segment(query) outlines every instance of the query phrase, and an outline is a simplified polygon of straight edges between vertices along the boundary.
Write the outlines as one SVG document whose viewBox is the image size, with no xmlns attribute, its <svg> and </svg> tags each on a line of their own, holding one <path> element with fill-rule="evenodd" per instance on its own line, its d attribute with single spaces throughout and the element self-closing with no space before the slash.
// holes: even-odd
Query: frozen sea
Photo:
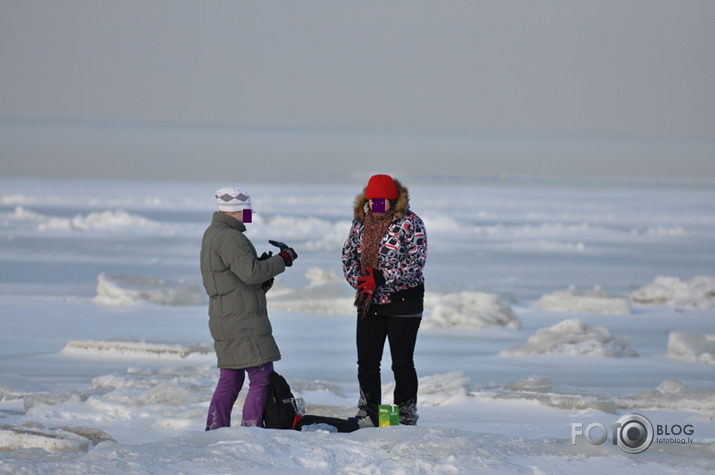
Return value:
<svg viewBox="0 0 715 475">
<path fill-rule="evenodd" d="M 350 225 L 352 204 L 360 185 L 0 180 L 0 473 L 114 474 L 296 473 L 604 473 L 711 473 L 715 468 L 715 183 L 701 181 L 506 179 L 430 183 L 398 176 L 410 189 L 412 209 L 426 221 L 429 242 L 426 309 L 415 354 L 420 383 L 418 426 L 365 429 L 349 434 L 240 428 L 241 395 L 234 412 L 234 428 L 203 432 L 209 401 L 218 376 L 207 324 L 207 306 L 198 268 L 199 242 L 214 209 L 213 192 L 221 186 L 239 184 L 250 192 L 257 212 L 247 231 L 259 252 L 271 250 L 267 239 L 282 240 L 296 249 L 300 259 L 280 277 L 268 295 L 269 312 L 283 359 L 275 364 L 313 415 L 353 416 L 358 395 L 352 293 L 341 276 L 340 251 Z M 612 442 L 621 438 L 611 425 L 636 413 L 650 422 L 652 444 L 639 453 L 630 453 Z M 388 352 L 383 364 L 384 400 L 390 402 L 392 379 Z"/>
</svg>

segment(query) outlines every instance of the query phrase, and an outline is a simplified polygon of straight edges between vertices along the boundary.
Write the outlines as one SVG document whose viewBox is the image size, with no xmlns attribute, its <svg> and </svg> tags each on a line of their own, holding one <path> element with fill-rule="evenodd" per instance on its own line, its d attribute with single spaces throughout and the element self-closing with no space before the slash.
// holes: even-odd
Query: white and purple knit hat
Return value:
<svg viewBox="0 0 715 475">
<path fill-rule="evenodd" d="M 215 193 L 215 197 L 220 211 L 231 212 L 238 212 L 247 209 L 252 210 L 251 200 L 249 195 L 243 190 L 237 187 L 227 187 L 219 189 Z"/>
</svg>

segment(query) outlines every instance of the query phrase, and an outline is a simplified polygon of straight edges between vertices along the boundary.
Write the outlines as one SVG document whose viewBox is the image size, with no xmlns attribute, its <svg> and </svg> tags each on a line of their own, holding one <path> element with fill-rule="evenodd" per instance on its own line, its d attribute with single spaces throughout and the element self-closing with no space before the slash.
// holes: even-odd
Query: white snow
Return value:
<svg viewBox="0 0 715 475">
<path fill-rule="evenodd" d="M 682 382 L 677 380 L 665 380 L 654 389 L 640 394 L 629 395 L 618 399 L 617 403 L 619 408 L 628 409 L 639 409 L 645 404 L 652 408 L 657 408 L 675 410 L 681 410 L 686 409 L 692 411 L 697 411 L 709 416 L 711 419 L 715 418 L 715 392 L 710 388 L 690 388 Z"/>
<path fill-rule="evenodd" d="M 49 453 L 70 452 L 77 453 L 88 450 L 91 442 L 86 438 L 78 435 L 74 432 L 63 429 L 50 430 L 25 429 L 14 427 L 6 428 L 0 427 L 0 451 L 14 451 L 32 448 L 40 448 Z"/>
<path fill-rule="evenodd" d="M 266 296 L 272 309 L 299 312 L 313 312 L 327 314 L 345 314 L 354 313 L 354 307 L 355 291 L 349 286 L 344 283 L 344 278 L 339 277 L 337 273 L 324 269 L 313 267 L 307 270 L 304 276 L 309 282 L 309 286 L 302 288 L 289 288 L 276 284 Z"/>
<path fill-rule="evenodd" d="M 37 230 L 46 232 L 55 231 L 78 231 L 103 230 L 119 231 L 123 230 L 154 229 L 160 228 L 162 224 L 138 215 L 131 214 L 123 210 L 109 210 L 98 212 L 90 212 L 85 215 L 77 214 L 71 217 L 65 217 L 53 216 L 31 211 L 22 206 L 16 206 L 12 212 L 1 213 L 6 221 L 12 220 L 18 222 L 31 222 L 35 224 Z M 14 201 L 10 199 L 5 201 Z"/>
<path fill-rule="evenodd" d="M 150 357 L 184 358 L 194 354 L 207 354 L 213 352 L 213 348 L 206 345 L 200 346 L 123 341 L 74 340 L 70 340 L 62 351 L 63 354 L 70 355 L 84 355 L 94 357 L 102 356 L 119 357 L 141 357 L 145 358 Z"/>
<path fill-rule="evenodd" d="M 518 329 L 522 324 L 506 300 L 497 295 L 479 292 L 461 292 L 445 295 L 438 299 L 431 310 L 424 319 L 423 324 L 425 328 L 444 327 L 476 328 L 480 329 L 490 325 L 501 326 Z"/>
<path fill-rule="evenodd" d="M 501 354 L 508 357 L 524 357 L 542 355 L 600 356 L 617 357 L 627 356 L 629 357 L 638 356 L 636 351 L 628 347 L 630 341 L 625 337 L 612 337 L 610 333 L 605 327 L 593 325 L 587 325 L 580 319 L 573 318 L 565 320 L 553 326 L 537 330 L 528 340 L 526 344 L 515 346 L 505 350 Z"/>
<path fill-rule="evenodd" d="M 543 251 L 566 252 L 585 252 L 585 246 L 583 242 L 565 242 L 542 240 L 536 241 L 515 241 L 504 245 L 503 248 L 507 250 L 520 251 Z"/>
<path fill-rule="evenodd" d="M 106 230 L 119 230 L 125 228 L 154 228 L 159 227 L 158 223 L 140 216 L 132 215 L 122 210 L 112 211 L 96 212 L 90 213 L 85 216 L 77 215 L 71 218 L 66 218 L 52 217 L 43 222 L 38 225 L 38 229 L 42 231 L 70 230 L 75 231 L 86 231 L 99 229 Z"/>
<path fill-rule="evenodd" d="M 662 304 L 666 303 L 674 307 L 685 307 L 708 308 L 715 306 L 715 277 L 699 275 L 688 281 L 682 281 L 679 277 L 659 276 L 651 283 L 632 293 L 630 297 L 633 302 L 645 304 Z"/>
<path fill-rule="evenodd" d="M 625 185 L 490 180 L 479 186 L 426 186 L 407 178 L 413 209 L 425 219 L 429 234 L 425 310 L 414 359 L 419 378 L 419 426 L 360 430 L 351 434 L 270 430 L 239 427 L 245 387 L 234 409 L 232 427 L 210 432 L 202 430 L 218 374 L 207 324 L 207 305 L 198 267 L 200 239 L 215 207 L 211 195 L 220 184 L 16 180 L 0 179 L 0 473 L 146 474 L 263 473 L 595 473 L 712 473 L 715 467 L 715 402 L 713 302 L 715 218 L 715 187 L 707 184 L 694 187 L 644 182 Z M 339 252 L 348 230 L 357 186 L 246 184 L 258 211 L 247 232 L 259 253 L 273 249 L 267 239 L 282 240 L 297 249 L 299 260 L 278 277 L 267 298 L 274 335 L 284 357 L 276 365 L 310 413 L 343 418 L 355 415 L 357 399 L 354 290 L 343 281 Z M 573 423 L 609 425 L 632 411 L 644 415 L 657 427 L 693 426 L 692 442 L 655 441 L 646 452 L 631 456 L 612 444 L 590 445 L 582 435 L 571 445 Z M 388 346 L 382 364 L 383 402 L 392 402 L 394 387 Z"/>
<path fill-rule="evenodd" d="M 107 305 L 126 305 L 135 304 L 142 301 L 147 301 L 163 305 L 199 305 L 205 302 L 207 298 L 204 289 L 198 286 L 187 284 L 181 281 L 168 281 L 146 277 L 116 274 L 108 275 L 102 272 L 97 279 L 97 293 L 96 302 Z"/>
<path fill-rule="evenodd" d="M 602 313 L 631 314 L 631 307 L 629 301 L 625 298 L 618 297 L 604 291 L 597 286 L 590 290 L 578 291 L 575 286 L 571 286 L 565 291 L 558 291 L 551 294 L 542 296 L 537 302 L 537 309 L 571 312 Z"/>
<path fill-rule="evenodd" d="M 676 331 L 669 334 L 667 346 L 667 355 L 673 359 L 684 358 L 703 363 L 715 363 L 715 333 L 696 333 L 688 331 Z"/>
<path fill-rule="evenodd" d="M 500 387 L 491 387 L 471 395 L 486 400 L 507 400 L 534 401 L 540 404 L 561 409 L 582 410 L 595 410 L 613 414 L 617 413 L 617 402 L 603 395 L 580 392 L 570 392 L 561 388 L 555 388 L 551 378 L 532 375 L 517 381 L 508 383 Z"/>
<path fill-rule="evenodd" d="M 470 379 L 461 371 L 456 371 L 448 373 L 431 375 L 419 379 L 419 388 L 418 397 L 421 406 L 440 406 L 448 403 L 450 399 L 460 396 L 466 396 L 470 389 Z M 390 383 L 383 388 L 383 400 L 392 402 L 392 395 L 395 388 L 395 383 Z"/>
</svg>

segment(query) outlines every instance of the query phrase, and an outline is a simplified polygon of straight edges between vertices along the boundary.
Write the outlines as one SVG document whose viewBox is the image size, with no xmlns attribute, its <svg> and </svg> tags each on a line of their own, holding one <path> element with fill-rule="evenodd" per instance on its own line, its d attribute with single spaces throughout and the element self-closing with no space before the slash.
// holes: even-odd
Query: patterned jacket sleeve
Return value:
<svg viewBox="0 0 715 475">
<path fill-rule="evenodd" d="M 423 270 L 426 262 L 427 250 L 427 241 L 426 230 L 423 222 L 415 213 L 410 213 L 410 216 L 401 223 L 399 234 L 398 245 L 404 253 L 403 257 L 397 261 L 389 260 L 387 265 L 381 269 L 383 275 L 385 279 L 385 287 L 394 291 L 411 288 L 424 283 Z"/>
<path fill-rule="evenodd" d="M 353 288 L 357 288 L 358 282 L 357 280 L 360 276 L 360 266 L 359 251 L 361 243 L 361 234 L 362 224 L 357 221 L 353 221 L 349 233 L 342 250 L 342 264 L 345 277 L 347 281 Z"/>
</svg>

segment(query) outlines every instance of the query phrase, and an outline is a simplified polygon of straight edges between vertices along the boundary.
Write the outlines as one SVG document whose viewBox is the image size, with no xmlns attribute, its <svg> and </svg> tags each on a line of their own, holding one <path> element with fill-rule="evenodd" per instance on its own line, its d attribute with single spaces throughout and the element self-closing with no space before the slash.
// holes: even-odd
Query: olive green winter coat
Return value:
<svg viewBox="0 0 715 475">
<path fill-rule="evenodd" d="M 211 224 L 204 233 L 200 256 L 203 284 L 209 296 L 209 329 L 213 338 L 219 368 L 240 369 L 252 367 L 279 360 L 281 356 L 272 334 L 272 328 L 267 314 L 266 297 L 262 284 L 285 270 L 284 261 L 279 255 L 258 261 L 256 249 L 244 233 L 246 228 L 243 223 L 230 216 L 215 211 Z"/>
</svg>

